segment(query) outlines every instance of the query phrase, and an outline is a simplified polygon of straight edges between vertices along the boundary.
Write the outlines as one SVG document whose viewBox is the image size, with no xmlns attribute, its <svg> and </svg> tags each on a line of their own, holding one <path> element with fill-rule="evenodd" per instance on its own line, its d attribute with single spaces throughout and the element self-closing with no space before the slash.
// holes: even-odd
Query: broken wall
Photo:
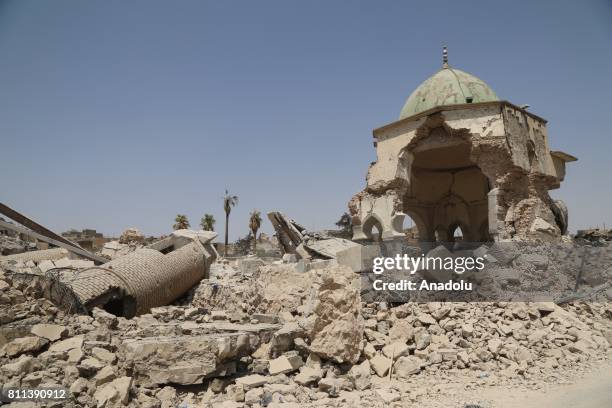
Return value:
<svg viewBox="0 0 612 408">
<path fill-rule="evenodd" d="M 398 121 L 374 131 L 377 161 L 369 167 L 366 188 L 352 198 L 349 205 L 354 227 L 354 239 L 372 239 L 372 227 L 379 229 L 382 239 L 397 238 L 403 236 L 403 221 L 407 214 L 415 221 L 421 241 L 451 240 L 453 230 L 460 227 L 470 240 L 509 239 L 556 239 L 564 228 L 556 220 L 548 190 L 559 187 L 561 174 L 550 153 L 548 146 L 545 121 L 506 102 L 441 107 L 428 114 Z"/>
</svg>

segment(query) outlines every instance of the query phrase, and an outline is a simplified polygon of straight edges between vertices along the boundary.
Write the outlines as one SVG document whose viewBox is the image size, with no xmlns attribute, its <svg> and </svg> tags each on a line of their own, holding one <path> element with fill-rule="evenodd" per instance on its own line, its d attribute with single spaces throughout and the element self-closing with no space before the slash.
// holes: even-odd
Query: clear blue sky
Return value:
<svg viewBox="0 0 612 408">
<path fill-rule="evenodd" d="M 168 232 L 177 213 L 186 213 L 194 226 L 206 211 L 215 215 L 219 232 L 223 229 L 222 195 L 226 187 L 241 198 L 230 222 L 231 238 L 246 235 L 248 214 L 253 209 L 283 211 L 312 229 L 332 227 L 352 195 L 363 188 L 368 164 L 376 158 L 370 130 L 395 120 L 407 96 L 421 82 L 440 68 L 442 43 L 449 45 L 450 64 L 485 79 L 501 98 L 518 104 L 529 103 L 533 112 L 549 120 L 550 147 L 576 155 L 580 161 L 570 164 L 565 184 L 553 194 L 569 203 L 571 229 L 605 223 L 612 226 L 612 131 L 612 3 L 605 1 L 408 2 L 404 1 L 42 1 L 18 0 L 0 2 L 0 199 L 55 230 L 89 227 L 113 235 L 132 225 L 151 235 Z M 272 230 L 266 218 L 264 231 Z"/>
</svg>

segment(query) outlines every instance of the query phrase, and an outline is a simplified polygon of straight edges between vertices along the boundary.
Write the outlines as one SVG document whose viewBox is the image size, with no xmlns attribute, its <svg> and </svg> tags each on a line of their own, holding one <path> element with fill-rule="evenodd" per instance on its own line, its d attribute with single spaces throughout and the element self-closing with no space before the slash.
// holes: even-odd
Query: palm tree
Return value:
<svg viewBox="0 0 612 408">
<path fill-rule="evenodd" d="M 200 225 L 204 231 L 214 231 L 214 225 L 216 221 L 213 215 L 207 213 L 201 218 Z"/>
<path fill-rule="evenodd" d="M 186 215 L 178 214 L 175 219 L 175 224 L 173 225 L 173 229 L 176 230 L 183 229 L 187 229 L 191 226 L 188 220 Z"/>
<path fill-rule="evenodd" d="M 238 204 L 238 196 L 230 194 L 226 188 L 224 199 L 224 210 L 226 215 L 225 232 L 225 237 L 224 256 L 227 256 L 228 239 L 229 225 L 229 216 L 231 212 L 231 208 Z"/>
<path fill-rule="evenodd" d="M 259 230 L 262 221 L 260 212 L 257 210 L 253 210 L 250 214 L 249 225 L 249 229 L 251 230 L 253 237 L 254 242 L 253 249 L 254 253 L 256 253 L 257 235 L 257 231 Z"/>
</svg>

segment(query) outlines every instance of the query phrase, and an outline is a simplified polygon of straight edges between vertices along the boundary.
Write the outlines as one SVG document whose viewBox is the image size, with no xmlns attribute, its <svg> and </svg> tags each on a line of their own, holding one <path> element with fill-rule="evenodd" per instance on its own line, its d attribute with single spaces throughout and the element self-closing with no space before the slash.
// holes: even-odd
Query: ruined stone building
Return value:
<svg viewBox="0 0 612 408">
<path fill-rule="evenodd" d="M 90 251 L 99 249 L 103 247 L 104 243 L 108 242 L 110 239 L 104 238 L 103 234 L 98 232 L 94 229 L 83 229 L 82 231 L 72 230 L 67 231 L 61 234 L 64 237 L 71 241 L 76 243 L 83 248 Z"/>
<path fill-rule="evenodd" d="M 555 240 L 567 232 L 567 211 L 563 202 L 550 199 L 549 190 L 559 188 L 565 174 L 565 163 L 577 160 L 569 154 L 550 150 L 545 120 L 522 107 L 500 99 L 487 84 L 475 76 L 450 66 L 445 48 L 442 68 L 416 88 L 408 98 L 398 120 L 372 131 L 378 159 L 368 169 L 366 188 L 352 198 L 349 204 L 353 222 L 353 240 L 381 239 L 386 240 L 404 236 L 403 225 L 406 214 L 414 221 L 421 241 L 453 241 L 459 229 L 464 240 L 477 241 L 520 239 L 534 239 Z"/>
</svg>

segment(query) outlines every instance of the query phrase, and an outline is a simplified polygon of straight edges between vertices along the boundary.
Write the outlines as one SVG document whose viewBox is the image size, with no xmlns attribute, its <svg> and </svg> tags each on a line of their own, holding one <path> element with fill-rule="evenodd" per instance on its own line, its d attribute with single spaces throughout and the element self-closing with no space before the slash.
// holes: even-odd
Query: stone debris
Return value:
<svg viewBox="0 0 612 408">
<path fill-rule="evenodd" d="M 595 229 L 578 230 L 575 238 L 578 240 L 584 240 L 602 245 L 605 245 L 606 242 L 612 241 L 612 229 L 601 229 L 597 228 Z"/>
<path fill-rule="evenodd" d="M 293 259 L 270 261 L 251 256 L 235 260 L 219 260 L 211 265 L 209 274 L 173 304 L 154 307 L 129 319 L 94 306 L 89 314 L 72 314 L 43 297 L 44 287 L 37 280 L 25 280 L 12 264 L 0 270 L 0 383 L 10 386 L 35 386 L 43 383 L 66 387 L 71 395 L 70 406 L 98 407 L 255 406 L 319 406 L 323 407 L 420 406 L 436 397 L 436 383 L 456 378 L 469 389 L 487 384 L 530 384 L 570 380 L 576 371 L 608 362 L 612 332 L 612 308 L 605 291 L 598 294 L 600 302 L 572 302 L 560 305 L 549 302 L 409 303 L 363 302 L 359 292 L 359 279 L 350 266 L 339 265 L 337 260 L 309 261 L 307 270 L 297 271 Z M 498 258 L 513 265 L 529 264 L 535 273 L 556 267 L 554 262 L 538 253 L 525 252 L 504 258 L 505 250 Z"/>
<path fill-rule="evenodd" d="M 334 237 L 325 232 L 313 232 L 307 231 L 305 227 L 280 212 L 271 212 L 267 214 L 276 232 L 280 248 L 283 253 L 283 260 L 287 262 L 300 259 L 306 260 L 317 259 L 336 259 L 340 253 L 344 253 L 344 263 L 357 262 L 356 259 L 361 256 L 360 252 L 355 249 L 361 247 L 361 245 L 350 240 Z M 353 248 L 352 252 L 346 251 Z M 291 257 L 293 254 L 295 258 Z"/>
<path fill-rule="evenodd" d="M 25 241 L 21 239 L 15 234 L 10 235 L 6 235 L 0 233 L 0 256 L 5 256 L 36 250 L 36 244 L 32 242 Z M 0 217 L 0 220 L 4 221 L 4 219 Z M 10 232 L 6 231 L 7 234 Z"/>
<path fill-rule="evenodd" d="M 122 243 L 118 241 L 110 241 L 104 244 L 99 254 L 111 260 L 124 256 L 134 251 L 140 247 L 140 246 L 136 244 Z"/>
<path fill-rule="evenodd" d="M 52 324 L 37 324 L 31 327 L 31 333 L 39 337 L 44 338 L 51 341 L 55 341 L 60 339 L 65 336 L 68 332 L 67 328 L 64 326 Z"/>
<path fill-rule="evenodd" d="M 309 337 L 311 342 L 309 350 L 323 358 L 330 359 L 339 363 L 349 362 L 354 364 L 359 360 L 361 344 L 363 337 L 364 324 L 360 313 L 361 303 L 359 292 L 355 284 L 356 277 L 348 267 L 340 266 L 326 269 L 321 272 L 322 283 L 319 288 L 313 312 L 315 317 Z"/>
<path fill-rule="evenodd" d="M 142 243 L 145 238 L 143 234 L 136 228 L 128 228 L 122 233 L 119 239 L 119 244 L 123 244 Z"/>
</svg>

